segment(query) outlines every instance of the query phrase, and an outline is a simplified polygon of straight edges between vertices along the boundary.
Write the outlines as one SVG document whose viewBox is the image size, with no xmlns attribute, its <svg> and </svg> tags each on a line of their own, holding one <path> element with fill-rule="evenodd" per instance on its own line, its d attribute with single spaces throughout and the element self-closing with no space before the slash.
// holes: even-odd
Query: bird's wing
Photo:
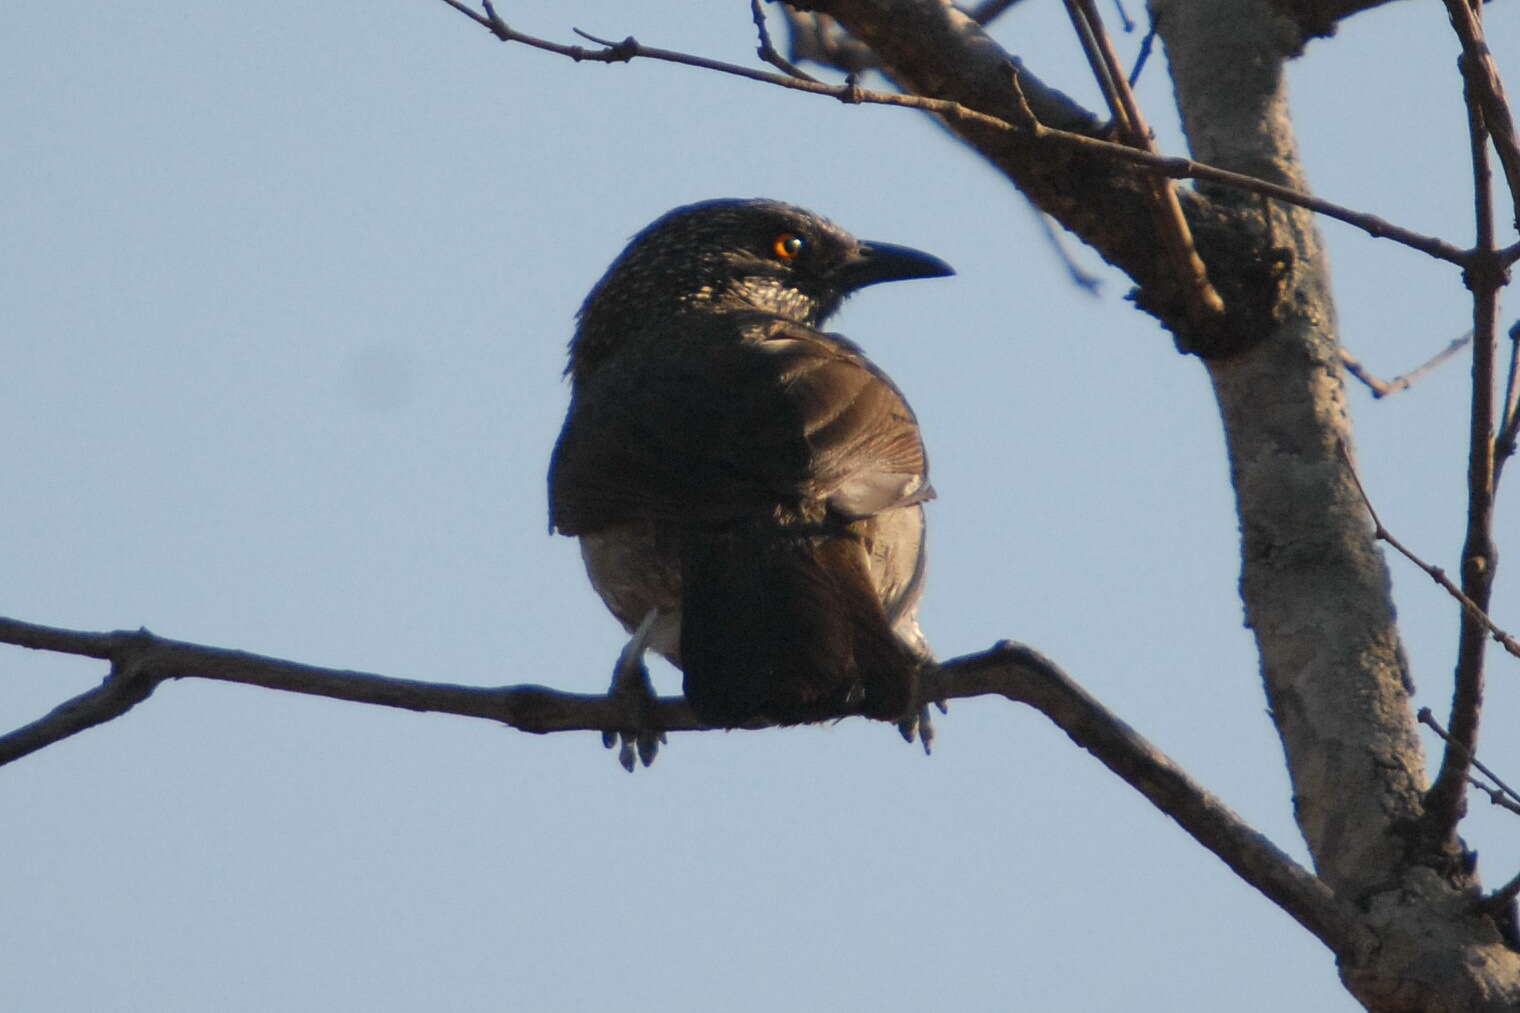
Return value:
<svg viewBox="0 0 1520 1013">
<path fill-rule="evenodd" d="M 635 519 L 665 520 L 684 525 L 716 525 L 789 506 L 825 506 L 844 518 L 866 517 L 886 509 L 930 498 L 925 455 L 915 416 L 896 387 L 847 340 L 773 318 L 738 329 L 727 320 L 728 334 L 696 334 L 671 347 L 647 346 L 649 352 L 599 372 L 577 391 L 550 468 L 551 524 L 565 534 L 578 534 Z"/>
</svg>

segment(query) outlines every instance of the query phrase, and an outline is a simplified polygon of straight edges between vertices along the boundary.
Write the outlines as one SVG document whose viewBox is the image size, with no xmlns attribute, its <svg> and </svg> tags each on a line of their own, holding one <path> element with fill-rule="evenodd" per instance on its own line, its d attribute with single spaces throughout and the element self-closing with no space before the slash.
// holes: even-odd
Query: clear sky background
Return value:
<svg viewBox="0 0 1520 1013">
<path fill-rule="evenodd" d="M 89 630 L 128 628 L 318 663 L 442 681 L 601 690 L 624 636 L 588 587 L 573 542 L 546 534 L 544 470 L 569 394 L 559 375 L 575 307 L 630 234 L 673 205 L 715 196 L 771 196 L 815 208 L 861 236 L 918 246 L 948 259 L 959 276 L 867 290 L 835 321 L 899 382 L 917 408 L 932 458 L 931 571 L 922 624 L 944 657 L 1014 638 L 1038 646 L 1288 851 L 1304 859 L 1238 596 L 1236 528 L 1217 418 L 1202 368 L 1124 301 L 1125 279 L 1080 254 L 1106 280 L 1097 299 L 1072 287 L 1017 193 L 928 120 L 910 111 L 854 106 L 657 63 L 586 65 L 499 43 L 439 2 L 76 5 L 9 0 L 0 39 L 0 345 L 2 349 L 0 615 Z M 592 733 L 534 737 L 496 726 L 191 680 L 166 686 L 128 716 L 0 770 L 0 1006 L 20 1011 L 511 1010 L 1124 1010 L 1351 1011 L 1326 950 L 1037 714 L 993 698 L 954 704 L 930 759 L 881 724 L 676 736 L 652 769 L 627 776 Z M 1440 4 L 1403 2 L 1353 19 L 1291 71 L 1305 164 L 1321 195 L 1465 245 L 1473 232 L 1455 42 Z M 1463 510 L 1466 357 L 1386 402 L 1352 390 L 1364 475 L 1389 527 L 1433 561 L 1455 570 Z M 1327 222 L 1346 345 L 1385 377 L 1415 366 L 1467 328 L 1470 309 L 1454 270 Z M 745 3 L 504 3 L 521 29 L 569 41 L 571 28 L 749 63 L 755 41 Z M 1422 574 L 1392 563 L 1421 705 L 1446 708 L 1457 610 Z M 1030 0 L 995 30 L 1043 78 L 1096 109 L 1099 102 L 1058 2 Z M 99 680 L 100 664 L 0 650 L 0 721 L 13 728 Z M 1496 654 L 1483 755 L 1520 778 L 1515 662 Z M 1464 830 L 1492 884 L 1520 868 L 1520 826 L 1478 800 Z M 1181 150 L 1159 50 L 1140 92 L 1166 150 Z M 1514 94 L 1520 11 L 1494 3 L 1486 18 Z M 1520 627 L 1513 558 L 1496 596 L 1499 621 Z M 1515 551 L 1515 489 L 1503 490 L 1498 537 Z"/>
</svg>

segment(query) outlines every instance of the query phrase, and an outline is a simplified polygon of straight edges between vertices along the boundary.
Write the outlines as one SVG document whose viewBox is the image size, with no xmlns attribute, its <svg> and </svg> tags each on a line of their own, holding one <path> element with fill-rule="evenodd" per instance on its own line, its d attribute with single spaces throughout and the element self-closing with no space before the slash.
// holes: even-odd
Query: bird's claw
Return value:
<svg viewBox="0 0 1520 1013">
<path fill-rule="evenodd" d="M 625 770 L 634 772 L 637 762 L 648 768 L 653 762 L 660 746 L 667 741 L 665 731 L 653 725 L 652 712 L 656 698 L 643 658 L 644 651 L 655 614 L 651 612 L 619 655 L 608 695 L 620 704 L 629 721 L 626 728 L 602 731 L 602 740 L 605 748 L 618 747 L 618 760 Z"/>
<path fill-rule="evenodd" d="M 619 764 L 631 774 L 639 763 L 646 767 L 652 764 L 661 745 L 667 742 L 666 732 L 655 728 L 645 727 L 602 732 L 603 745 L 609 749 L 617 747 Z"/>
<path fill-rule="evenodd" d="M 925 755 L 932 755 L 932 745 L 936 736 L 929 709 L 927 702 L 914 712 L 897 723 L 898 729 L 904 740 L 911 744 L 917 738 L 921 744 Z M 932 701 L 942 713 L 947 713 L 947 707 L 943 701 Z"/>
</svg>

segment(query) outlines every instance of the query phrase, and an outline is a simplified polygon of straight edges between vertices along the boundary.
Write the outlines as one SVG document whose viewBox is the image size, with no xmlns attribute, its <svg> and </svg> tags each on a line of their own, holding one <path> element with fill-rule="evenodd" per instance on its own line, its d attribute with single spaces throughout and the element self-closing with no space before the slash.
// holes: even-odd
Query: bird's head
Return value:
<svg viewBox="0 0 1520 1013">
<path fill-rule="evenodd" d="M 859 240 L 824 218 L 799 207 L 765 199 L 717 199 L 675 208 L 636 235 L 592 290 L 579 311 L 577 332 L 571 343 L 568 373 L 583 378 L 640 325 L 667 326 L 684 314 L 761 310 L 807 326 L 817 326 L 837 309 L 847 294 L 879 282 L 951 275 L 954 269 L 936 257 L 907 247 Z"/>
</svg>

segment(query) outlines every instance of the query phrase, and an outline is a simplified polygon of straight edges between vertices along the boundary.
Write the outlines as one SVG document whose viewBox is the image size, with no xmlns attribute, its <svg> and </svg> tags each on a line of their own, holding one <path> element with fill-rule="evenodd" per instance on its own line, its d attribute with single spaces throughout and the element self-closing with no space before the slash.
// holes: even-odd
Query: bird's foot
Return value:
<svg viewBox="0 0 1520 1013">
<path fill-rule="evenodd" d="M 621 706 L 628 723 L 625 728 L 601 733 L 605 748 L 618 748 L 619 763 L 631 773 L 639 761 L 647 768 L 654 761 L 660 745 L 666 742 L 665 731 L 653 725 L 652 714 L 656 698 L 643 657 L 648 638 L 656 613 L 652 610 L 619 655 L 609 690 L 609 697 Z"/>
<path fill-rule="evenodd" d="M 931 755 L 936 733 L 930 716 L 929 703 L 925 703 L 908 716 L 899 721 L 897 727 L 904 740 L 911 744 L 917 738 L 921 744 L 925 755 Z M 931 703 L 943 714 L 948 712 L 946 702 L 936 700 Z"/>
</svg>

